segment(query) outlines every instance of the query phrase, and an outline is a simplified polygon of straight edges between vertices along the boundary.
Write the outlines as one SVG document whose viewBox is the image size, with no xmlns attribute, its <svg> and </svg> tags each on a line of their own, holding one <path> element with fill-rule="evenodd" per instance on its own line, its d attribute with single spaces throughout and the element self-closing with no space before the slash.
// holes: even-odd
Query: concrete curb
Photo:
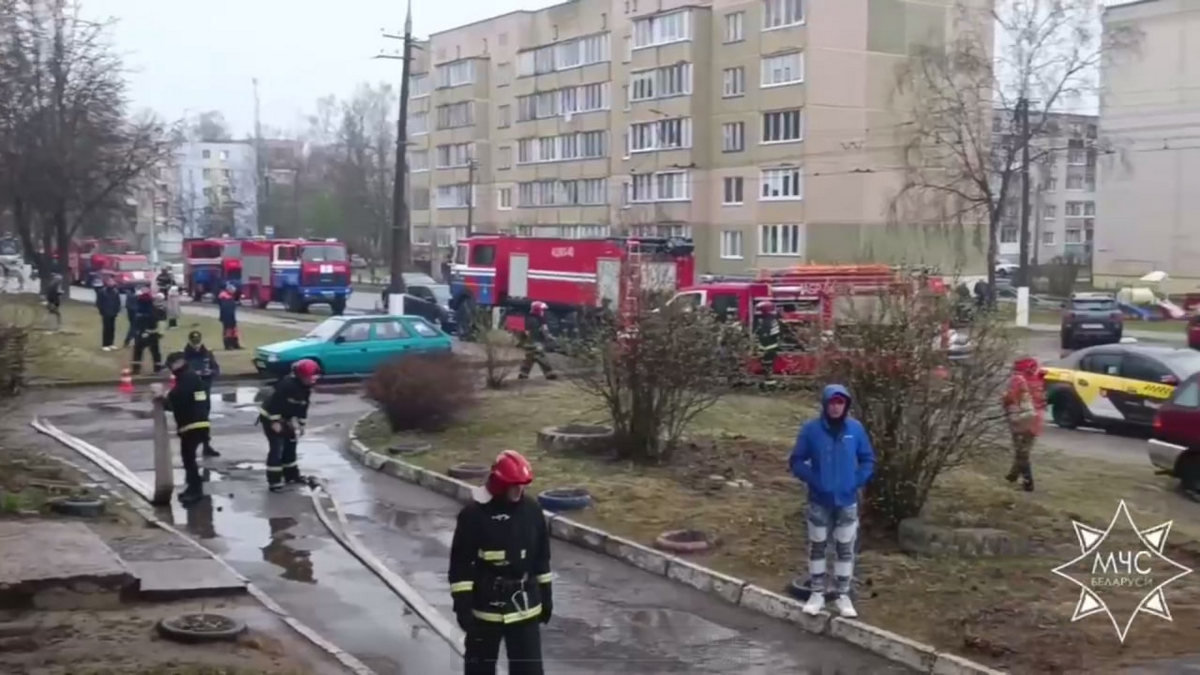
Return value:
<svg viewBox="0 0 1200 675">
<path fill-rule="evenodd" d="M 36 390 L 49 389 L 73 389 L 115 386 L 116 382 L 112 380 L 83 380 L 79 381 L 35 381 L 25 385 L 26 389 Z M 220 376 L 219 383 L 232 382 L 265 381 L 271 378 L 254 373 L 236 373 L 238 374 L 224 375 Z M 156 383 L 165 383 L 165 378 L 156 376 L 138 376 L 131 379 L 133 385 L 140 385 Z"/>
<path fill-rule="evenodd" d="M 149 524 L 172 534 L 204 553 L 220 564 L 245 585 L 246 592 L 305 639 L 334 659 L 353 675 L 377 675 L 377 673 L 352 655 L 338 647 L 315 630 L 291 615 L 267 594 L 252 583 L 218 555 L 180 530 L 158 518 L 151 506 L 140 500 L 122 499 Z M 55 460 L 67 465 L 84 475 L 90 475 L 89 470 L 69 460 L 51 455 Z M 104 491 L 111 493 L 117 491 L 105 484 Z M 103 467 L 96 464 L 96 468 L 112 477 Z"/>
<path fill-rule="evenodd" d="M 550 512 L 545 512 L 550 536 L 617 559 L 640 569 L 659 575 L 759 613 L 794 624 L 808 632 L 839 639 L 921 672 L 939 675 L 1000 675 L 999 671 L 859 621 L 832 617 L 824 612 L 814 617 L 802 613 L 802 603 L 777 593 Z M 373 413 L 367 413 L 351 427 L 347 447 L 350 454 L 367 467 L 465 502 L 471 499 L 472 485 L 399 459 L 373 452 L 357 436 L 358 425 Z"/>
</svg>

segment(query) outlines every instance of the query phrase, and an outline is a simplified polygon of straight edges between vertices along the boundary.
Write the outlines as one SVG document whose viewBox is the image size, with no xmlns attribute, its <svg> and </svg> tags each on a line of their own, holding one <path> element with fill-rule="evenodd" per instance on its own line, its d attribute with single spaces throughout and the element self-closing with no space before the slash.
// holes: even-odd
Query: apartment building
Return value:
<svg viewBox="0 0 1200 675">
<path fill-rule="evenodd" d="M 1098 140 L 1098 118 L 1094 115 L 1050 113 L 1045 121 L 1031 113 L 1031 128 L 1041 130 L 1031 141 L 1030 232 L 1030 259 L 1032 263 L 1048 262 L 1058 257 L 1070 257 L 1087 265 L 1092 259 L 1096 210 L 1097 159 L 1102 145 Z M 1020 235 L 1022 190 L 1019 180 L 1010 185 L 998 234 L 1000 255 L 1017 261 L 1020 251 Z M 1011 110 L 996 110 L 993 120 L 993 152 L 1004 153 L 1006 143 L 1013 142 L 1016 119 Z"/>
<path fill-rule="evenodd" d="M 1194 291 L 1200 283 L 1200 228 L 1197 224 L 1200 201 L 1200 0 L 1144 0 L 1106 8 L 1102 19 L 1106 31 L 1130 28 L 1141 33 L 1138 49 L 1109 56 L 1103 64 L 1100 133 L 1112 149 L 1100 158 L 1094 272 L 1097 282 L 1114 285 L 1130 282 L 1150 271 L 1161 270 L 1170 273 L 1170 291 Z"/>
<path fill-rule="evenodd" d="M 441 248 L 471 232 L 496 231 L 526 236 L 683 235 L 696 239 L 699 270 L 723 274 L 802 263 L 875 259 L 945 263 L 948 247 L 913 228 L 888 227 L 886 214 L 901 180 L 896 132 L 901 119 L 890 106 L 896 70 L 916 42 L 945 40 L 953 0 L 716 0 L 700 5 L 673 0 L 575 0 L 541 10 L 514 12 L 432 35 L 419 55 L 411 82 L 409 167 L 415 250 Z"/>
</svg>

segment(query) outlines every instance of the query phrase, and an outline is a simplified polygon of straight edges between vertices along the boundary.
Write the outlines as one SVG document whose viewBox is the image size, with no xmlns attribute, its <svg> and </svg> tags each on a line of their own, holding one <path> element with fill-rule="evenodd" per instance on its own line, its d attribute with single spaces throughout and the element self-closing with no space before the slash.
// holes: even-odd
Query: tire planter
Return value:
<svg viewBox="0 0 1200 675">
<path fill-rule="evenodd" d="M 612 449 L 613 431 L 610 427 L 600 425 L 578 424 L 545 427 L 537 432 L 537 448 L 545 452 L 558 454 L 567 453 L 577 453 L 591 455 L 607 453 Z"/>
<path fill-rule="evenodd" d="M 586 489 L 577 487 L 551 489 L 544 491 L 538 495 L 537 499 L 542 508 L 549 511 L 566 511 L 583 509 L 591 505 L 592 501 L 591 495 Z"/>
<path fill-rule="evenodd" d="M 157 632 L 163 637 L 173 641 L 191 644 L 224 641 L 235 641 L 247 628 L 243 622 L 223 615 L 210 613 L 193 613 L 160 620 L 156 626 Z"/>
<path fill-rule="evenodd" d="M 461 463 L 451 466 L 448 470 L 448 475 L 459 480 L 471 481 L 485 478 L 490 472 L 490 467 L 481 464 Z"/>
<path fill-rule="evenodd" d="M 105 503 L 97 498 L 73 496 L 53 500 L 49 503 L 51 510 L 62 515 L 78 517 L 94 518 L 103 515 L 105 511 Z"/>
<path fill-rule="evenodd" d="M 387 448 L 387 454 L 394 456 L 414 456 L 422 454 L 432 450 L 432 445 L 429 443 L 413 441 L 415 442 L 397 442 Z"/>
<path fill-rule="evenodd" d="M 654 542 L 654 547 L 667 551 L 677 553 L 698 553 L 708 551 L 716 545 L 716 538 L 700 530 L 683 529 L 664 532 Z"/>
</svg>

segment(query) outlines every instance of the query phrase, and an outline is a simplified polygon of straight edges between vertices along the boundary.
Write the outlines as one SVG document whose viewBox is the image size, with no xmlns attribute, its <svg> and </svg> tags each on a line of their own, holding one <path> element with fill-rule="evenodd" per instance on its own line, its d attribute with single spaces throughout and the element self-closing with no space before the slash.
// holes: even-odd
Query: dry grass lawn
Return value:
<svg viewBox="0 0 1200 675">
<path fill-rule="evenodd" d="M 1168 595 L 1174 623 L 1142 615 L 1122 648 L 1105 618 L 1093 617 L 1070 623 L 1079 590 L 1049 571 L 1074 556 L 1072 518 L 1103 527 L 1112 517 L 1118 498 L 1126 499 L 1139 526 L 1146 527 L 1177 517 L 1169 552 L 1187 565 L 1200 566 L 1200 548 L 1194 543 L 1200 531 L 1200 508 L 1181 499 L 1168 479 L 1121 466 L 1069 458 L 1049 449 L 1037 452 L 1038 491 L 1029 495 L 1002 480 L 1008 457 L 987 458 L 943 476 L 927 506 L 925 518 L 941 524 L 1003 528 L 1032 539 L 1036 553 L 1013 559 L 977 559 L 909 556 L 890 541 L 864 540 L 861 562 L 860 610 L 865 620 L 950 651 L 1019 672 L 1107 672 L 1135 662 L 1200 651 L 1200 584 L 1179 582 Z M 596 505 L 577 514 L 582 521 L 647 544 L 664 530 L 694 526 L 716 533 L 722 545 L 696 561 L 769 588 L 782 589 L 792 577 L 804 572 L 804 489 L 790 476 L 785 462 L 798 424 L 813 413 L 810 400 L 800 395 L 733 395 L 697 419 L 690 442 L 669 467 L 642 467 L 610 460 L 545 455 L 535 449 L 535 431 L 544 426 L 604 421 L 605 413 L 571 384 L 539 385 L 488 394 L 457 428 L 427 437 L 437 449 L 414 460 L 439 472 L 458 462 L 489 463 L 501 448 L 512 447 L 528 454 L 535 467 L 535 490 L 572 485 L 587 486 Z M 381 450 L 395 439 L 375 415 L 358 430 L 365 442 Z M 750 480 L 753 488 L 711 488 L 709 475 Z"/>
</svg>

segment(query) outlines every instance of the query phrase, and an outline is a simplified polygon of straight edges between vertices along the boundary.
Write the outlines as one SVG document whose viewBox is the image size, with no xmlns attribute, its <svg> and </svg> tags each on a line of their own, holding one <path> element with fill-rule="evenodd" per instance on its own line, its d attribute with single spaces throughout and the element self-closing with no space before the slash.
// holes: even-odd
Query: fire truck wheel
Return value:
<svg viewBox="0 0 1200 675">
<path fill-rule="evenodd" d="M 343 299 L 336 299 L 331 302 L 331 306 L 332 314 L 336 315 L 340 315 L 344 314 L 346 306 L 346 301 Z"/>
<path fill-rule="evenodd" d="M 192 297 L 193 301 L 197 303 L 202 302 L 204 294 L 203 291 L 197 290 L 192 292 Z"/>
<path fill-rule="evenodd" d="M 286 310 L 293 313 L 303 313 L 307 311 L 307 308 L 304 304 L 302 299 L 297 291 L 293 289 L 288 291 L 284 302 Z"/>
</svg>

